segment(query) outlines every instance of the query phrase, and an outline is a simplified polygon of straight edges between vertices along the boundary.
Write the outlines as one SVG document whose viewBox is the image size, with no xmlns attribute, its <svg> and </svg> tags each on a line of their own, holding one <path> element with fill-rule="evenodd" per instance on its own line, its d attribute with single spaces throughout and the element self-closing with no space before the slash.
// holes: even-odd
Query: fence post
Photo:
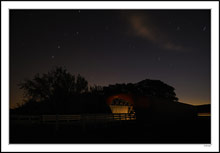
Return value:
<svg viewBox="0 0 220 153">
<path fill-rule="evenodd" d="M 44 115 L 42 115 L 41 118 L 42 123 L 44 123 Z"/>
<path fill-rule="evenodd" d="M 95 114 L 95 125 L 94 123 L 95 130 L 97 128 L 97 124 L 96 126 L 97 122 L 97 114 Z"/>
<path fill-rule="evenodd" d="M 58 123 L 59 119 L 58 118 L 58 114 L 56 114 L 56 125 L 55 129 L 57 132 L 59 127 L 57 126 L 59 126 Z"/>
<path fill-rule="evenodd" d="M 82 115 L 82 119 L 81 120 L 83 133 L 84 132 L 86 131 L 86 117 L 83 113 Z"/>
<path fill-rule="evenodd" d="M 108 117 L 106 113 L 105 115 L 105 128 L 109 127 L 108 126 Z"/>
</svg>

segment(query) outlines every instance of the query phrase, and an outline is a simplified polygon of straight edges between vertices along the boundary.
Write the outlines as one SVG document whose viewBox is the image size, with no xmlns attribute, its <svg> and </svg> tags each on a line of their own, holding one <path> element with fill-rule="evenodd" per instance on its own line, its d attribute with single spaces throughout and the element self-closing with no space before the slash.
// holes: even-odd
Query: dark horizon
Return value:
<svg viewBox="0 0 220 153">
<path fill-rule="evenodd" d="M 73 74 L 81 74 L 89 83 L 89 85 L 98 85 L 105 86 L 110 84 L 123 83 L 135 83 L 147 79 L 160 80 L 174 87 L 180 102 L 196 105 L 205 104 L 210 104 L 210 26 L 210 10 L 122 10 L 52 10 L 48 11 L 40 10 L 35 11 L 31 10 L 10 10 L 10 107 L 14 107 L 18 103 L 22 102 L 22 91 L 18 89 L 17 84 L 26 78 L 32 79 L 35 73 L 45 73 L 55 66 L 65 66 L 67 70 Z"/>
</svg>

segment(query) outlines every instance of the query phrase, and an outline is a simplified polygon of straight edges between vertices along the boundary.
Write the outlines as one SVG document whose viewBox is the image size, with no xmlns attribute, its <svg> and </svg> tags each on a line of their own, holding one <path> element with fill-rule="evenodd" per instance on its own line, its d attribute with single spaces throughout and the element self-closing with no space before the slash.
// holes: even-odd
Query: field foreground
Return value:
<svg viewBox="0 0 220 153">
<path fill-rule="evenodd" d="M 186 144 L 190 143 L 199 144 L 208 144 L 212 142 L 210 137 L 211 133 L 210 126 L 210 117 L 206 116 L 207 117 L 198 117 L 196 121 L 192 122 L 182 123 L 139 123 L 135 120 L 120 120 L 112 122 L 88 123 L 83 122 L 73 123 L 65 123 L 55 124 L 57 123 L 47 124 L 38 123 L 32 124 L 21 124 L 10 122 L 10 143 L 17 144 L 23 144 L 38 143 L 42 144 L 49 143 L 47 144 L 56 143 L 110 143 L 116 144 L 119 143 L 138 143 L 161 144 L 165 144 L 169 143 L 173 144 L 182 143 Z"/>
</svg>

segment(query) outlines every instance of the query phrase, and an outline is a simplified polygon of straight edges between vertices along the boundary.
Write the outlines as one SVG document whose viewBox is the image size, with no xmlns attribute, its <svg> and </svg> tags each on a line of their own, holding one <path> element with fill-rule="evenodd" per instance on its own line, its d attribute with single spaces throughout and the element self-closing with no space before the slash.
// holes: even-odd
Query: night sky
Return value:
<svg viewBox="0 0 220 153">
<path fill-rule="evenodd" d="M 22 103 L 22 91 L 18 88 L 17 84 L 26 78 L 31 79 L 37 73 L 46 73 L 56 66 L 63 66 L 73 74 L 80 74 L 86 78 L 90 85 L 101 85 L 101 86 L 118 83 L 135 83 L 145 79 L 155 79 L 160 80 L 174 87 L 180 102 L 197 105 L 210 103 L 210 55 L 211 51 L 210 46 L 210 10 L 47 10 L 10 10 L 10 106 L 14 107 L 16 103 Z"/>
</svg>

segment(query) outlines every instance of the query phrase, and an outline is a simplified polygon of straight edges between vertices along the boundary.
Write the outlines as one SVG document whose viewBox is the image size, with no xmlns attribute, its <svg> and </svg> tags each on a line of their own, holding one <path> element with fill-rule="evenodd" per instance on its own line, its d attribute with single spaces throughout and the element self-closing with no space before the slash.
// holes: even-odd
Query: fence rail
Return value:
<svg viewBox="0 0 220 153">
<path fill-rule="evenodd" d="M 16 123 L 53 123 L 60 122 L 58 123 L 66 122 L 64 123 L 69 122 L 86 121 L 107 121 L 126 120 L 136 120 L 135 114 L 87 114 L 83 115 L 38 115 L 34 116 L 26 115 L 11 115 L 10 118 L 11 122 Z"/>
</svg>

